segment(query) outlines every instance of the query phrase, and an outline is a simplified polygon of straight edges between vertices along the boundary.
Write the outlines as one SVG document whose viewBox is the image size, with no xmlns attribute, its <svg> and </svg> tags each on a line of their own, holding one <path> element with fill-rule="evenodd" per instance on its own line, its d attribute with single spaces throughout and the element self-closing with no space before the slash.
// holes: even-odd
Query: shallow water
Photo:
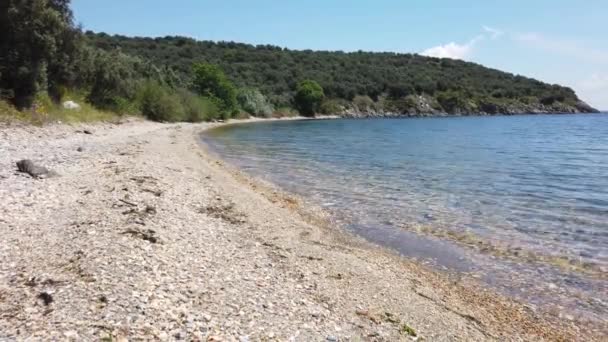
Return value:
<svg viewBox="0 0 608 342">
<path fill-rule="evenodd" d="M 395 249 L 405 255 L 461 275 L 470 274 L 503 291 L 534 304 L 560 312 L 563 316 L 603 321 L 608 315 L 608 114 L 585 115 L 523 116 L 271 122 L 220 127 L 205 135 L 205 140 L 222 158 L 256 176 L 264 178 L 331 211 L 336 222 L 372 241 Z"/>
</svg>

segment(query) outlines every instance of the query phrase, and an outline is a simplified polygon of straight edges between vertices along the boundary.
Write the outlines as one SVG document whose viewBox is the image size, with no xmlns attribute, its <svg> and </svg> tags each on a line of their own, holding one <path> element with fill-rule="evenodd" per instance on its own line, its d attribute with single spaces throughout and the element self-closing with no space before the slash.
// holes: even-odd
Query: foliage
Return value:
<svg viewBox="0 0 608 342">
<path fill-rule="evenodd" d="M 12 102 L 19 108 L 29 107 L 33 103 L 36 93 L 40 91 L 54 92 L 59 85 L 70 84 L 74 79 L 75 75 L 73 71 L 74 60 L 78 55 L 74 52 L 78 49 L 80 32 L 73 24 L 72 13 L 69 8 L 69 1 L 61 0 L 5 0 L 0 8 L 0 88 L 12 95 Z"/>
<path fill-rule="evenodd" d="M 295 117 L 299 115 L 299 114 L 296 110 L 291 107 L 287 106 L 283 106 L 285 107 L 280 107 L 275 110 L 272 115 L 272 117 L 276 118 L 291 117 Z"/>
<path fill-rule="evenodd" d="M 464 105 L 464 100 L 460 94 L 452 91 L 447 91 L 449 92 L 444 92 L 439 94 L 437 99 L 440 104 L 445 110 L 452 113 L 455 109 L 460 107 Z"/>
<path fill-rule="evenodd" d="M 216 65 L 205 63 L 196 63 L 193 68 L 194 77 L 193 80 L 193 89 L 200 95 L 214 100 L 223 113 L 224 118 L 228 118 L 237 113 L 237 92 L 236 88 L 220 68 Z"/>
<path fill-rule="evenodd" d="M 373 99 L 366 95 L 362 96 L 360 95 L 356 95 L 353 100 L 353 104 L 357 110 L 362 111 L 368 111 L 375 106 Z"/>
<path fill-rule="evenodd" d="M 238 92 L 237 99 L 240 106 L 244 111 L 252 115 L 262 117 L 270 117 L 273 112 L 273 106 L 269 103 L 264 95 L 257 89 L 246 88 L 242 89 Z"/>
<path fill-rule="evenodd" d="M 295 94 L 297 80 L 314 79 L 322 86 L 328 98 L 352 101 L 357 95 L 370 97 L 378 108 L 379 101 L 389 104 L 394 100 L 402 100 L 412 95 L 432 96 L 432 102 L 443 93 L 442 102 L 449 108 L 438 108 L 446 112 L 453 112 L 459 104 L 472 109 L 471 102 L 483 98 L 485 103 L 498 104 L 511 101 L 523 103 L 531 97 L 538 104 L 541 98 L 545 104 L 561 103 L 575 103 L 578 99 L 572 89 L 543 83 L 536 80 L 488 68 L 472 63 L 458 60 L 431 58 L 414 54 L 326 51 L 298 51 L 265 45 L 256 46 L 231 42 L 198 41 L 182 37 L 151 38 L 115 36 L 86 32 L 93 46 L 108 50 L 119 48 L 124 52 L 172 68 L 185 80 L 191 79 L 191 64 L 199 60 L 218 65 L 232 82 L 242 88 L 248 87 L 259 89 L 276 108 L 288 105 Z M 395 107 L 405 109 L 410 100 L 392 103 Z M 448 99 L 448 94 L 459 94 L 454 98 Z M 467 101 L 457 101 L 460 96 Z"/>
<path fill-rule="evenodd" d="M 186 114 L 180 98 L 176 94 L 171 92 L 168 88 L 153 80 L 148 80 L 143 84 L 139 98 L 142 114 L 151 120 L 160 121 L 166 121 L 170 122 L 181 121 L 186 118 Z"/>
<path fill-rule="evenodd" d="M 458 113 L 482 112 L 489 113 L 514 112 L 521 108 L 537 108 L 560 111 L 579 105 L 578 98 L 572 89 L 502 72 L 464 61 L 432 58 L 411 54 L 323 51 L 296 51 L 268 45 L 256 46 L 231 42 L 210 42 L 181 37 L 148 38 L 116 36 L 90 32 L 83 33 L 74 23 L 69 0 L 3 0 L 0 10 L 0 99 L 4 101 L 0 109 L 14 116 L 31 115 L 38 123 L 53 117 L 76 119 L 84 115 L 101 118 L 108 112 L 134 114 L 142 112 L 151 119 L 165 121 L 185 120 L 194 121 L 233 117 L 239 113 L 239 106 L 246 112 L 259 116 L 295 116 L 293 105 L 304 115 L 319 113 L 334 114 L 351 107 L 363 111 L 387 111 L 403 113 L 417 113 L 424 110 Z M 83 111 L 62 113 L 61 101 L 69 95 L 71 89 L 78 89 Z M 19 114 L 7 110 L 5 101 L 23 110 Z"/>
<path fill-rule="evenodd" d="M 112 110 L 119 110 L 123 106 L 125 102 L 133 100 L 136 94 L 138 78 L 136 72 L 141 61 L 137 58 L 126 55 L 116 51 L 111 52 L 97 51 L 91 55 L 93 68 L 88 83 L 92 84 L 88 100 L 93 104 L 101 108 Z"/>
<path fill-rule="evenodd" d="M 294 100 L 296 107 L 302 115 L 309 116 L 313 116 L 320 110 L 320 106 L 325 96 L 323 89 L 316 81 L 310 80 L 304 80 L 298 84 Z"/>
<path fill-rule="evenodd" d="M 344 108 L 348 105 L 348 102 L 338 99 L 325 99 L 321 104 L 319 110 L 320 113 L 327 115 L 338 115 L 343 112 Z"/>
<path fill-rule="evenodd" d="M 403 114 L 407 114 L 416 109 L 416 103 L 414 99 L 410 94 L 408 96 L 400 98 L 387 98 L 384 104 L 384 109 L 388 111 Z"/>
<path fill-rule="evenodd" d="M 209 121 L 217 119 L 221 116 L 220 111 L 214 101 L 197 95 L 186 89 L 178 89 L 177 93 L 183 106 L 184 116 L 184 121 L 193 122 Z"/>
</svg>

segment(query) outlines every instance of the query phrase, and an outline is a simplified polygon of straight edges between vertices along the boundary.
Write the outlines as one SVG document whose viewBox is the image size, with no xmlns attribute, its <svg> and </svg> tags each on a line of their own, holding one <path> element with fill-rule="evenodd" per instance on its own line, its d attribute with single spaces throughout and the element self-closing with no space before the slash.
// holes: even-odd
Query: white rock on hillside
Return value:
<svg viewBox="0 0 608 342">
<path fill-rule="evenodd" d="M 76 110 L 80 110 L 81 108 L 81 106 L 77 103 L 73 101 L 69 100 L 71 101 L 67 101 L 63 102 L 63 106 L 65 109 Z"/>
</svg>

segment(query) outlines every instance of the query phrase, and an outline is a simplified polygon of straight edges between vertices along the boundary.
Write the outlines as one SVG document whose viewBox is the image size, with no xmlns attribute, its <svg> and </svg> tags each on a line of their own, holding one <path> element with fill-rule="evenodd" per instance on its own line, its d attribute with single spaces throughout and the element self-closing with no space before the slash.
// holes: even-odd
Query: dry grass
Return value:
<svg viewBox="0 0 608 342">
<path fill-rule="evenodd" d="M 7 123 L 22 123 L 40 126 L 50 123 L 56 122 L 71 123 L 94 122 L 101 122 L 114 121 L 121 117 L 117 113 L 99 110 L 84 102 L 78 102 L 82 108 L 77 110 L 64 108 L 60 105 L 54 104 L 51 102 L 39 103 L 37 110 L 26 110 L 20 111 L 16 109 L 11 105 L 5 101 L 0 101 L 0 122 Z"/>
</svg>

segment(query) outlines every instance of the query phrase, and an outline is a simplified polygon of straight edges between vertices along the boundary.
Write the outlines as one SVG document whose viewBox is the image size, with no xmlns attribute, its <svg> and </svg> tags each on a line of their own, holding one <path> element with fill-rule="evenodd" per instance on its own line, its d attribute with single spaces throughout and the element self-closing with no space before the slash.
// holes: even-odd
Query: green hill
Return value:
<svg viewBox="0 0 608 342">
<path fill-rule="evenodd" d="M 426 57 L 414 54 L 326 51 L 297 51 L 269 45 L 252 45 L 230 42 L 197 41 L 187 37 L 171 37 L 155 38 L 115 36 L 87 31 L 85 36 L 89 44 L 103 50 L 110 51 L 118 49 L 125 54 L 139 57 L 161 68 L 174 70 L 182 83 L 186 85 L 190 82 L 193 62 L 204 62 L 219 65 L 238 88 L 258 88 L 275 107 L 291 106 L 296 86 L 299 81 L 309 79 L 317 81 L 323 88 L 327 99 L 324 111 L 337 111 L 345 115 L 360 116 L 376 115 L 381 116 L 408 115 L 549 113 L 592 112 L 596 111 L 580 100 L 572 89 L 557 85 L 552 85 L 519 75 L 515 75 L 464 61 Z"/>
</svg>

